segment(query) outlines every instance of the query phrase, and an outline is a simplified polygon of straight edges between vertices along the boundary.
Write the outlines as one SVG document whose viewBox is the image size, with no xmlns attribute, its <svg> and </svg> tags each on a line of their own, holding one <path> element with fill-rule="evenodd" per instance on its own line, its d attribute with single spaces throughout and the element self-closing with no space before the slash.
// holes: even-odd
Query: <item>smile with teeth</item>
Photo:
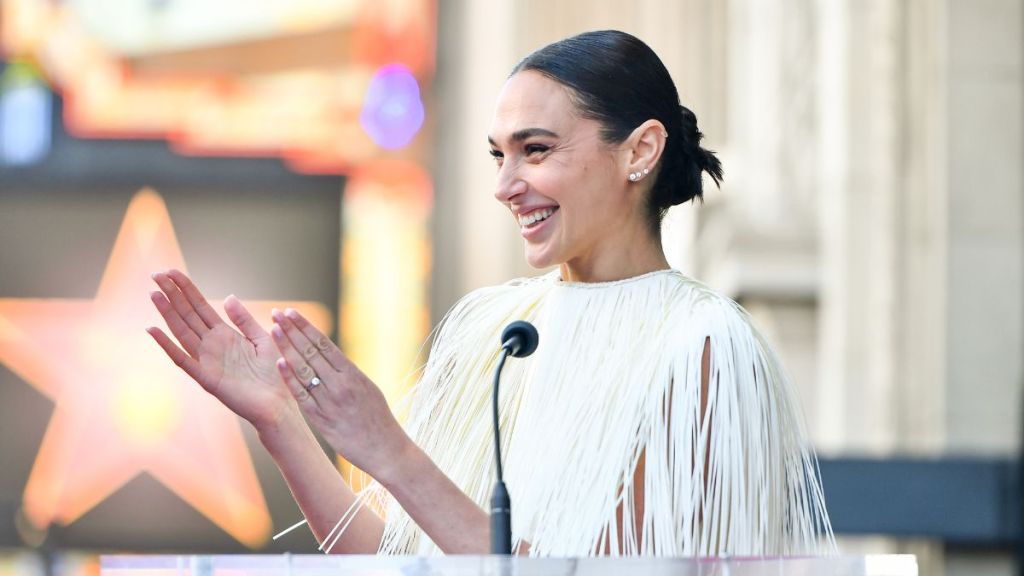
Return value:
<svg viewBox="0 0 1024 576">
<path fill-rule="evenodd" d="M 529 227 L 547 219 L 557 210 L 557 206 L 552 208 L 545 208 L 534 211 L 527 215 L 520 214 L 518 217 L 519 226 L 523 227 Z"/>
</svg>

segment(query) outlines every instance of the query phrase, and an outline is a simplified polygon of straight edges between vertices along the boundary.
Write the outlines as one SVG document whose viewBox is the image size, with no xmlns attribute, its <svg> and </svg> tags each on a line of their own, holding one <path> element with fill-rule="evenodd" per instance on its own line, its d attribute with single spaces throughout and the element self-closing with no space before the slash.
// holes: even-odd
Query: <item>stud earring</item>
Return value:
<svg viewBox="0 0 1024 576">
<path fill-rule="evenodd" d="M 644 168 L 643 170 L 643 174 L 644 176 L 648 175 L 650 171 L 649 170 L 648 168 Z"/>
<path fill-rule="evenodd" d="M 630 173 L 628 177 L 629 180 L 634 182 L 637 181 L 638 178 L 637 173 L 633 172 L 635 173 Z"/>
</svg>

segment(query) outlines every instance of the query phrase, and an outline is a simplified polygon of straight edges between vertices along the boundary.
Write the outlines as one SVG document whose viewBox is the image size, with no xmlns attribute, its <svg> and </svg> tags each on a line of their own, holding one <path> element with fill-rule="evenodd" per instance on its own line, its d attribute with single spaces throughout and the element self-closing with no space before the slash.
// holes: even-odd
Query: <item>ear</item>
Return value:
<svg viewBox="0 0 1024 576">
<path fill-rule="evenodd" d="M 653 174 L 664 150 L 667 137 L 667 133 L 662 123 L 651 118 L 638 126 L 625 141 L 626 161 L 626 177 L 631 181 L 640 182 Z"/>
</svg>

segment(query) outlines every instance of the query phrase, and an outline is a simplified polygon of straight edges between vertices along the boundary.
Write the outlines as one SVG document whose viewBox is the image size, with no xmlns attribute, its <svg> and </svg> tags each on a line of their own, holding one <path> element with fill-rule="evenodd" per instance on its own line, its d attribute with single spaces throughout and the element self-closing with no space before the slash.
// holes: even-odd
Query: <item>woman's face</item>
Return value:
<svg viewBox="0 0 1024 576">
<path fill-rule="evenodd" d="M 509 209 L 525 241 L 526 258 L 531 266 L 539 268 L 561 264 L 591 268 L 610 245 L 630 240 L 622 236 L 633 233 L 628 223 L 637 216 L 636 203 L 631 200 L 628 190 L 623 152 L 601 140 L 599 122 L 580 117 L 570 99 L 568 89 L 540 73 L 526 71 L 515 74 L 507 81 L 498 99 L 497 108 L 489 137 L 491 150 L 498 167 L 496 198 Z"/>
</svg>

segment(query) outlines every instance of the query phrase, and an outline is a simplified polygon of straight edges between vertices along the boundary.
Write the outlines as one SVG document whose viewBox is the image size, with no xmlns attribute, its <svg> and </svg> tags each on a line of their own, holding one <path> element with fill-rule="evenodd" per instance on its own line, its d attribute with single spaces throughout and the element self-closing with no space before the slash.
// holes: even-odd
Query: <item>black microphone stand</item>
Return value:
<svg viewBox="0 0 1024 576">
<path fill-rule="evenodd" d="M 503 477 L 499 427 L 499 387 L 501 370 L 509 354 L 509 348 L 503 347 L 501 351 L 501 355 L 495 372 L 493 388 L 493 415 L 494 437 L 496 469 L 496 480 L 491 499 L 491 554 L 511 555 L 511 509 L 510 498 Z"/>
<path fill-rule="evenodd" d="M 511 507 L 509 494 L 503 479 L 503 473 L 500 440 L 499 415 L 499 393 L 500 375 L 508 355 L 521 358 L 528 356 L 536 350 L 539 340 L 536 328 L 530 323 L 523 321 L 515 321 L 506 326 L 501 335 L 502 348 L 500 357 L 495 371 L 493 387 L 493 420 L 496 472 L 496 480 L 491 499 L 491 553 L 498 555 L 511 555 Z"/>
</svg>

